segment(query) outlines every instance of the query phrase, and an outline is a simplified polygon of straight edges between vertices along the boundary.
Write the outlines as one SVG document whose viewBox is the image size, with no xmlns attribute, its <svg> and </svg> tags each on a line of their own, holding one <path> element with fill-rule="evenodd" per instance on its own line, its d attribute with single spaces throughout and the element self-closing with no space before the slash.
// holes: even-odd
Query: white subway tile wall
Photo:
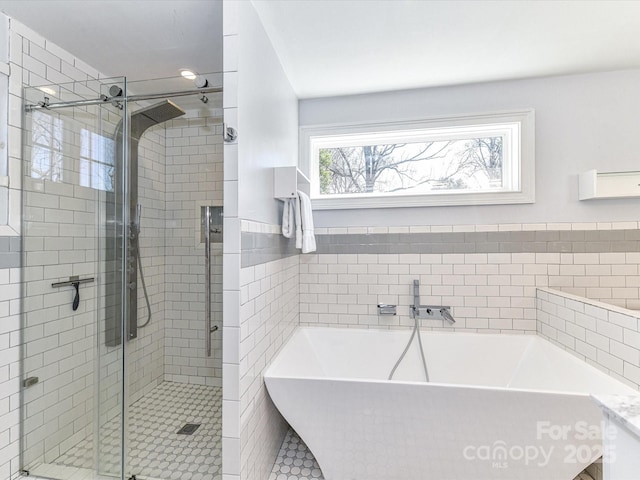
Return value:
<svg viewBox="0 0 640 480">
<path fill-rule="evenodd" d="M 422 320 L 423 328 L 509 332 L 514 331 L 532 333 L 536 331 L 536 287 L 548 287 L 630 308 L 640 307 L 640 283 L 638 279 L 640 252 L 621 253 L 495 253 L 447 254 L 324 254 L 304 255 L 300 257 L 300 320 L 302 325 L 320 325 L 324 326 L 394 328 L 412 325 L 408 306 L 413 304 L 412 281 L 419 278 L 422 304 L 450 305 L 456 321 L 454 327 L 437 320 Z M 398 305 L 398 317 L 378 316 L 376 306 L 381 303 Z"/>
<path fill-rule="evenodd" d="M 223 203 L 224 207 L 223 232 L 223 339 L 223 385 L 222 468 L 223 480 L 239 480 L 241 466 L 240 421 L 237 407 L 230 415 L 229 406 L 235 404 L 239 406 L 240 394 L 240 361 L 238 353 L 239 349 L 240 319 L 240 285 L 239 281 L 241 222 L 238 216 L 238 146 L 237 141 L 225 142 L 223 146 L 224 167 L 223 178 Z M 239 4 L 235 2 L 226 2 L 223 18 L 223 72 L 224 119 L 227 124 L 233 127 L 237 126 L 237 99 L 238 77 L 237 67 L 238 17 Z M 228 273 L 235 272 L 235 276 Z"/>
<path fill-rule="evenodd" d="M 223 415 L 227 418 L 232 411 L 239 412 L 241 456 L 240 477 L 244 479 L 268 478 L 275 458 L 288 427 L 269 398 L 263 379 L 263 373 L 279 350 L 292 334 L 299 323 L 298 311 L 299 259 L 298 255 L 241 269 L 240 274 L 240 326 L 239 351 L 240 395 L 239 402 L 225 402 Z M 223 424 L 224 436 L 238 435 Z"/>
<path fill-rule="evenodd" d="M 166 254 L 166 273 L 164 281 L 166 289 L 164 379 L 173 382 L 199 384 L 222 387 L 222 243 L 212 243 L 211 254 L 212 272 L 211 287 L 212 323 L 220 329 L 212 335 L 212 357 L 206 358 L 205 351 L 204 277 L 205 273 L 204 245 L 201 241 L 200 207 L 205 205 L 220 206 L 223 200 L 223 158 L 222 125 L 219 118 L 198 116 L 198 110 L 167 123 L 166 174 L 166 228 L 165 232 Z"/>
<path fill-rule="evenodd" d="M 537 333 L 557 345 L 612 376 L 640 390 L 640 313 L 598 302 L 551 289 L 538 289 L 537 294 Z"/>
<path fill-rule="evenodd" d="M 80 285 L 80 302 L 77 310 L 73 311 L 71 306 L 74 291 L 72 287 L 52 288 L 52 283 L 67 280 L 69 276 L 97 277 L 97 260 L 95 256 L 97 237 L 96 221 L 98 213 L 96 207 L 99 193 L 93 190 L 68 184 L 48 182 L 26 178 L 28 192 L 39 190 L 43 193 L 28 193 L 25 198 L 24 255 L 26 266 L 24 280 L 24 375 L 38 377 L 41 382 L 23 391 L 26 417 L 24 426 L 25 444 L 25 465 L 51 461 L 62 453 L 60 449 L 70 447 L 92 432 L 93 396 L 95 357 L 95 341 L 97 319 L 96 300 L 97 283 Z"/>
<path fill-rule="evenodd" d="M 164 238 L 165 229 L 166 139 L 164 125 L 158 125 L 144 132 L 138 146 L 138 202 L 142 205 L 141 230 L 139 239 L 142 268 L 151 306 L 152 319 L 146 327 L 138 328 L 137 338 L 127 343 L 128 366 L 129 404 L 132 404 L 159 385 L 164 380 L 165 324 L 165 246 Z M 138 325 L 142 325 L 148 320 L 148 312 L 139 273 L 138 274 L 137 289 Z M 134 112 L 140 107 L 130 104 L 130 110 Z"/>
<path fill-rule="evenodd" d="M 7 479 L 18 474 L 19 441 L 20 437 L 19 424 L 19 411 L 20 401 L 19 397 L 20 385 L 20 333 L 19 300 L 20 292 L 19 279 L 20 273 L 18 268 L 0 269 L 0 460 L 0 478 Z"/>
<path fill-rule="evenodd" d="M 52 460 L 93 431 L 93 391 L 96 362 L 95 339 L 98 317 L 96 300 L 97 282 L 80 286 L 81 299 L 78 310 L 72 311 L 73 291 L 71 287 L 52 289 L 51 283 L 67 279 L 70 275 L 97 276 L 98 259 L 96 255 L 97 235 L 101 214 L 96 204 L 104 197 L 102 192 L 79 185 L 80 130 L 84 128 L 97 132 L 100 121 L 107 131 L 113 128 L 119 117 L 115 111 L 100 118 L 96 115 L 52 115 L 63 123 L 61 144 L 55 148 L 60 152 L 63 169 L 60 181 L 45 181 L 35 178 L 22 178 L 20 141 L 22 134 L 22 85 L 41 85 L 57 81 L 87 80 L 96 77 L 96 72 L 76 69 L 77 60 L 69 55 L 58 56 L 59 49 L 25 27 L 11 20 L 10 130 L 10 150 L 15 165 L 10 171 L 11 183 L 18 188 L 26 181 L 25 236 L 23 246 L 25 264 L 24 279 L 24 376 L 39 376 L 40 383 L 24 391 L 25 416 L 24 429 L 25 446 L 24 457 L 25 465 Z M 9 459 L 9 475 L 16 476 L 18 472 L 17 445 L 18 438 L 19 378 L 15 367 L 15 382 L 6 393 L 15 399 L 15 424 L 9 425 L 8 436 L 0 432 L 0 438 L 8 438 L 13 448 L 12 454 L 0 457 Z M 117 361 L 118 351 L 114 349 L 100 364 L 100 374 L 104 379 L 102 394 L 113 403 L 118 401 L 119 392 L 111 387 L 118 374 L 109 368 L 109 363 Z M 114 413 L 113 407 L 108 401 L 101 413 L 101 420 Z M 17 291 L 20 279 L 17 270 L 11 282 Z M 98 93 L 87 86 L 82 92 L 93 96 Z M 19 304 L 16 300 L 13 315 L 17 317 Z M 17 328 L 13 337 L 17 343 L 19 337 Z M 27 131 L 24 136 L 29 140 L 31 131 Z M 25 158 L 31 158 L 27 149 Z"/>
</svg>

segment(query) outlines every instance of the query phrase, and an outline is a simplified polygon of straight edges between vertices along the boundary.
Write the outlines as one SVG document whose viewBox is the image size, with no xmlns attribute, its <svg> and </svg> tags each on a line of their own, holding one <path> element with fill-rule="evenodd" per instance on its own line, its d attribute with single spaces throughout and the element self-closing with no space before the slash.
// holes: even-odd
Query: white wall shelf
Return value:
<svg viewBox="0 0 640 480">
<path fill-rule="evenodd" d="M 599 172 L 594 169 L 581 174 L 579 178 L 579 200 L 604 199 L 631 198 L 640 198 L 640 171 L 626 172 Z"/>
<path fill-rule="evenodd" d="M 295 198 L 298 190 L 310 196 L 310 181 L 296 166 L 288 166 L 284 167 L 274 167 L 274 197 L 280 200 L 285 200 L 289 198 Z"/>
</svg>

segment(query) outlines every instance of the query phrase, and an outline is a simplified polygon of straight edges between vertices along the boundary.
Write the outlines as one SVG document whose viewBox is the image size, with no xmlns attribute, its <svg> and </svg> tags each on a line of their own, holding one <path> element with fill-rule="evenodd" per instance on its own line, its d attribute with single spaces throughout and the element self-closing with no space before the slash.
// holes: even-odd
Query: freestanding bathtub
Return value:
<svg viewBox="0 0 640 480">
<path fill-rule="evenodd" d="M 386 379 L 406 344 L 411 331 L 366 329 L 299 328 L 265 373 L 266 385 L 275 405 L 313 452 L 327 480 L 541 480 L 571 480 L 588 465 L 602 455 L 601 413 L 589 397 L 591 393 L 638 394 L 630 388 L 535 335 L 516 335 L 421 332 L 431 382 L 426 383 L 415 341 L 391 382 Z"/>
</svg>

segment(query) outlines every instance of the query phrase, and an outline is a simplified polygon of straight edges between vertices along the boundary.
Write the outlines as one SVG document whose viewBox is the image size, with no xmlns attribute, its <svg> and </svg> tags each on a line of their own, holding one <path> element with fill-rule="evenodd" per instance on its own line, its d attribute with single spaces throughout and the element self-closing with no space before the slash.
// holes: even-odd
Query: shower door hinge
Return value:
<svg viewBox="0 0 640 480">
<path fill-rule="evenodd" d="M 236 129 L 227 125 L 226 123 L 223 123 L 223 140 L 228 143 L 233 142 L 237 139 L 238 135 L 238 133 Z"/>
</svg>

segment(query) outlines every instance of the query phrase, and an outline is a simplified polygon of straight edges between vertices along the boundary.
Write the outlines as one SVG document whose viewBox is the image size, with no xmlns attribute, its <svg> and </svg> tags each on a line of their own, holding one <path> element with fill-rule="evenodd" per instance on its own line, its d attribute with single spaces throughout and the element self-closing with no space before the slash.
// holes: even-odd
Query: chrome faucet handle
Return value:
<svg viewBox="0 0 640 480">
<path fill-rule="evenodd" d="M 450 323 L 452 324 L 456 322 L 454 318 L 450 312 L 450 308 L 448 307 L 443 307 L 440 309 L 440 313 L 441 317 Z"/>
</svg>

